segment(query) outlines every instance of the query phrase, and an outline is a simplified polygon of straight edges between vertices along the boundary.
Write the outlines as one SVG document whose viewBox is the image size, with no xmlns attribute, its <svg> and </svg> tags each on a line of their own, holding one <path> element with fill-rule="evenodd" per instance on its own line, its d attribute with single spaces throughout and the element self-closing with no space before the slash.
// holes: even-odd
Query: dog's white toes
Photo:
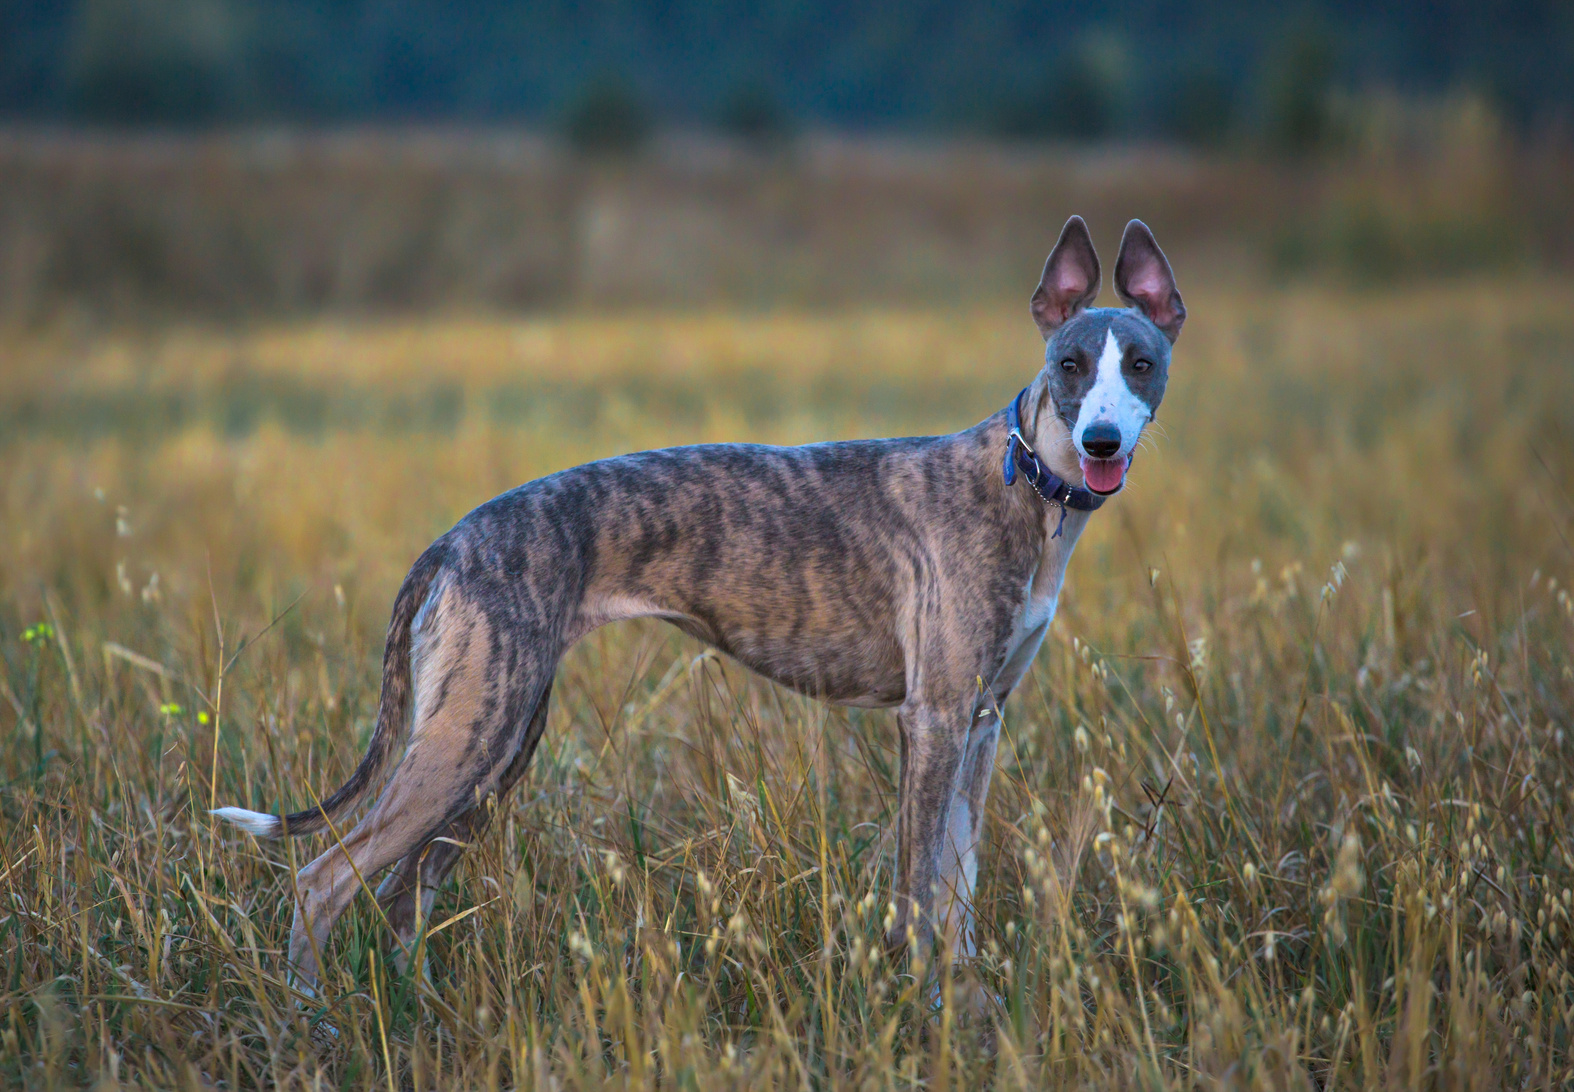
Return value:
<svg viewBox="0 0 1574 1092">
<path fill-rule="evenodd" d="M 286 975 L 286 984 L 289 989 L 306 998 L 314 1001 L 318 999 L 318 993 L 312 981 L 299 976 L 291 972 Z"/>
<path fill-rule="evenodd" d="M 400 950 L 392 957 L 394 969 L 401 977 L 407 974 L 409 966 L 409 956 L 404 950 Z M 424 982 L 429 986 L 433 984 L 432 968 L 429 956 L 423 952 L 421 971 L 421 976 Z"/>
<path fill-rule="evenodd" d="M 1006 1011 L 1005 998 L 970 976 L 959 975 L 953 978 L 951 989 L 951 1007 L 954 1014 L 984 1020 L 999 1019 Z M 944 985 L 938 974 L 931 977 L 928 1000 L 930 1010 L 937 1013 L 945 1007 Z"/>
<path fill-rule="evenodd" d="M 314 1049 L 320 1052 L 327 1052 L 337 1045 L 340 1035 L 338 1029 L 332 1024 L 324 1020 L 312 1025 L 310 1032 L 310 1041 Z"/>
</svg>

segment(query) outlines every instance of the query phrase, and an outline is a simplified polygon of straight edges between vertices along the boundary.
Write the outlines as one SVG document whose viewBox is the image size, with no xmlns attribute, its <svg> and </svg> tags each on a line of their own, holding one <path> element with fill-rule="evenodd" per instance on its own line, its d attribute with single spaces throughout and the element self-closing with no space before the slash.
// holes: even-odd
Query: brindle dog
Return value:
<svg viewBox="0 0 1574 1092">
<path fill-rule="evenodd" d="M 1068 560 L 1093 508 L 1122 487 L 1132 452 L 1164 393 L 1171 350 L 1186 315 L 1169 264 L 1141 221 L 1127 225 L 1116 267 L 1115 288 L 1129 309 L 1089 309 L 1100 286 L 1100 266 L 1083 220 L 1072 217 L 1047 261 L 1030 309 L 1047 344 L 1045 366 L 1010 407 L 955 435 L 775 447 L 747 444 L 704 445 L 632 454 L 561 471 L 510 491 L 476 508 L 421 554 L 397 594 L 387 634 L 378 722 L 366 754 L 349 780 L 317 807 L 279 817 L 228 807 L 216 813 L 260 836 L 316 834 L 375 787 L 409 727 L 409 744 L 373 807 L 341 840 L 301 870 L 288 958 L 302 983 L 314 983 L 327 934 L 364 879 L 393 867 L 376 894 L 406 948 L 462 849 L 487 823 L 486 796 L 505 794 L 525 772 L 543 730 L 556 665 L 569 647 L 599 625 L 640 616 L 660 617 L 778 683 L 833 703 L 898 709 L 900 772 L 893 949 L 912 936 L 926 950 L 939 926 L 961 956 L 975 950 L 970 903 L 998 734 L 998 710 L 1029 667 L 1053 617 Z"/>
</svg>

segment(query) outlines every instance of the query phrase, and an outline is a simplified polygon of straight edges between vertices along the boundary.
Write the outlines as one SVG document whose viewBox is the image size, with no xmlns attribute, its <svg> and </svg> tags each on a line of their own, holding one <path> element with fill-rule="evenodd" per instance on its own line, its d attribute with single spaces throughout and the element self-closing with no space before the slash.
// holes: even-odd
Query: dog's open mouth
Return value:
<svg viewBox="0 0 1574 1092">
<path fill-rule="evenodd" d="M 1096 459 L 1084 455 L 1079 459 L 1086 486 L 1090 491 L 1100 495 L 1109 495 L 1117 492 L 1122 488 L 1130 461 L 1129 457 L 1110 459 Z"/>
</svg>

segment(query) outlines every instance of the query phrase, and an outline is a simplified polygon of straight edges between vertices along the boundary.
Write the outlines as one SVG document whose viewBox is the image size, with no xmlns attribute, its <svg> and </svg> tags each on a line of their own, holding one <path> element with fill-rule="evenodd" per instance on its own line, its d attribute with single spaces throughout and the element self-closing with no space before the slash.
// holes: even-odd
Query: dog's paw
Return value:
<svg viewBox="0 0 1574 1092">
<path fill-rule="evenodd" d="M 402 978 L 408 974 L 410 962 L 410 954 L 401 948 L 392 955 L 392 961 L 395 972 Z M 423 951 L 421 965 L 421 979 L 428 986 L 433 986 L 433 978 L 430 958 Z"/>
<path fill-rule="evenodd" d="M 325 1018 L 310 1026 L 309 1038 L 312 1047 L 318 1054 L 324 1054 L 333 1050 L 339 1042 L 340 1034 L 337 1028 Z"/>
<path fill-rule="evenodd" d="M 286 974 L 285 980 L 287 988 L 297 995 L 297 999 L 303 998 L 308 1001 L 315 1001 L 319 999 L 315 978 L 299 974 L 292 970 Z"/>
<path fill-rule="evenodd" d="M 309 1019 L 313 1008 L 321 999 L 314 979 L 291 972 L 285 980 L 292 993 L 290 1004 L 297 1016 Z M 330 1050 L 339 1040 L 340 1034 L 337 1028 L 326 1019 L 320 1019 L 309 1025 L 309 1040 L 314 1050 L 321 1054 Z"/>
<path fill-rule="evenodd" d="M 1003 997 L 984 986 L 971 976 L 959 974 L 950 981 L 948 998 L 946 985 L 940 974 L 931 975 L 927 996 L 930 1019 L 926 1026 L 935 1025 L 943 1015 L 949 1014 L 952 1022 L 955 1048 L 969 1053 L 976 1052 L 980 1057 L 993 1058 L 998 1050 L 998 1027 L 1006 1018 L 1006 1005 Z"/>
<path fill-rule="evenodd" d="M 934 953 L 935 934 L 933 928 L 923 927 L 912 921 L 904 921 L 898 918 L 894 925 L 885 933 L 885 953 L 894 963 L 904 957 L 915 958 L 932 965 Z"/>
<path fill-rule="evenodd" d="M 905 925 L 889 929 L 884 936 L 884 953 L 894 966 L 906 953 L 908 949 L 908 940 L 907 929 Z"/>
</svg>

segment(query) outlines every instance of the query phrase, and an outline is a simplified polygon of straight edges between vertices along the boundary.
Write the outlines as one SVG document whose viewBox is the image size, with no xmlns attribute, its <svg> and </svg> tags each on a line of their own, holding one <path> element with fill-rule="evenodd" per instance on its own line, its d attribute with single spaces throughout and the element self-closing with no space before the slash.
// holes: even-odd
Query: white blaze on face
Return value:
<svg viewBox="0 0 1574 1092">
<path fill-rule="evenodd" d="M 1098 363 L 1094 383 L 1083 399 L 1072 435 L 1080 454 L 1087 455 L 1082 446 L 1085 431 L 1095 423 L 1106 423 L 1115 426 L 1120 432 L 1121 446 L 1116 458 L 1126 458 L 1133 452 L 1142 428 L 1152 415 L 1146 403 L 1132 392 L 1122 370 L 1123 350 L 1112 329 L 1107 332 L 1106 342 Z"/>
</svg>

